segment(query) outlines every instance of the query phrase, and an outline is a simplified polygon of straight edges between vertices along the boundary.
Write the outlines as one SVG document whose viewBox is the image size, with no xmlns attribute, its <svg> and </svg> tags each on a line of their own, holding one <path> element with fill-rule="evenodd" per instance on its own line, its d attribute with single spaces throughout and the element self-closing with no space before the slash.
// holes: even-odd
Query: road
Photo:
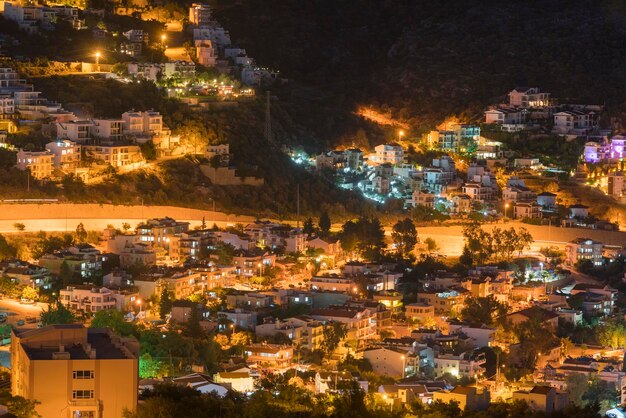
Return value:
<svg viewBox="0 0 626 418">
<path fill-rule="evenodd" d="M 30 305 L 28 304 L 22 304 L 15 300 L 4 298 L 0 300 L 0 311 L 8 313 L 7 323 L 16 326 L 19 320 L 24 320 L 28 317 L 34 317 L 38 319 L 42 311 L 48 308 L 48 304 L 44 303 L 38 303 Z M 26 323 L 19 327 L 27 328 L 34 328 L 38 325 L 35 323 L 30 324 Z"/>
<path fill-rule="evenodd" d="M 53 203 L 43 204 L 14 204 L 2 203 L 0 207 L 0 233 L 16 232 L 14 225 L 17 221 L 25 225 L 25 231 L 74 231 L 77 225 L 82 222 L 86 230 L 103 230 L 108 225 L 112 225 L 117 228 L 122 228 L 122 223 L 127 222 L 133 227 L 141 222 L 151 218 L 171 217 L 180 221 L 191 222 L 191 227 L 199 226 L 204 218 L 207 225 L 211 226 L 215 223 L 221 227 L 238 223 L 246 223 L 253 222 L 256 218 L 249 216 L 240 216 L 219 212 L 170 206 L 116 205 L 82 204 Z"/>
<path fill-rule="evenodd" d="M 626 232 L 596 230 L 577 228 L 566 228 L 551 226 L 544 226 L 530 225 L 515 221 L 504 223 L 493 224 L 486 224 L 482 227 L 487 231 L 491 231 L 494 227 L 505 228 L 526 228 L 531 234 L 535 240 L 527 254 L 530 255 L 537 255 L 541 247 L 550 246 L 556 246 L 563 249 L 567 243 L 574 239 L 583 237 L 594 239 L 609 245 L 613 245 L 626 246 Z M 430 226 L 417 228 L 420 240 L 423 240 L 430 237 L 435 240 L 440 248 L 440 253 L 451 256 L 459 256 L 462 252 L 464 241 L 461 224 L 451 226 Z"/>
</svg>

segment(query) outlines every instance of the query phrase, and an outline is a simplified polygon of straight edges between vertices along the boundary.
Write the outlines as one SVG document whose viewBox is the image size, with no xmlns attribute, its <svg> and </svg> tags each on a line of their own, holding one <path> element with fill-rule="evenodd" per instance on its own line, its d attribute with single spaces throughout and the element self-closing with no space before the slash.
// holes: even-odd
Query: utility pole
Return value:
<svg viewBox="0 0 626 418">
<path fill-rule="evenodd" d="M 270 91 L 266 91 L 266 102 L 265 119 L 265 123 L 264 134 L 266 141 L 271 143 L 272 141 L 272 133 L 271 120 L 270 99 L 271 101 L 270 95 Z"/>
<path fill-rule="evenodd" d="M 299 230 L 300 226 L 300 199 L 299 188 L 299 184 L 297 184 L 297 227 Z"/>
</svg>

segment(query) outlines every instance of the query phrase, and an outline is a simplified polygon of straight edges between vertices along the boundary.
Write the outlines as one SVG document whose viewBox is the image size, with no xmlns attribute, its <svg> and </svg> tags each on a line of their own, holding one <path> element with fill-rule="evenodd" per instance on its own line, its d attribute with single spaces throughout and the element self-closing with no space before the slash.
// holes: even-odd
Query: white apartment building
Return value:
<svg viewBox="0 0 626 418">
<path fill-rule="evenodd" d="M 112 141 L 120 141 L 123 136 L 123 128 L 124 120 L 120 119 L 93 119 L 94 125 L 91 129 L 92 135 L 93 137 L 106 139 Z"/>
<path fill-rule="evenodd" d="M 37 179 L 43 179 L 52 176 L 53 160 L 53 155 L 48 151 L 44 151 L 36 152 L 20 150 L 17 154 L 17 163 L 16 165 L 18 169 L 23 170 L 29 169 L 33 177 Z"/>
<path fill-rule="evenodd" d="M 345 324 L 347 328 L 347 339 L 362 340 L 368 340 L 376 337 L 376 312 L 366 308 L 331 307 L 324 309 L 315 309 L 309 314 L 313 318 L 325 322 L 339 322 Z"/>
<path fill-rule="evenodd" d="M 15 105 L 14 100 L 12 96 L 8 94 L 0 94 L 0 117 L 12 115 L 15 113 Z"/>
<path fill-rule="evenodd" d="M 579 134 L 585 133 L 597 126 L 597 122 L 598 116 L 596 112 L 592 111 L 574 110 L 562 111 L 554 114 L 554 132 L 561 134 L 568 134 L 566 133 Z"/>
<path fill-rule="evenodd" d="M 99 145 L 85 145 L 83 148 L 88 156 L 102 161 L 114 167 L 121 167 L 136 163 L 143 161 L 143 158 L 140 147 L 135 145 L 113 145 L 109 146 Z"/>
<path fill-rule="evenodd" d="M 595 266 L 599 266 L 603 264 L 603 258 L 604 244 L 600 242 L 587 238 L 577 238 L 566 245 L 566 260 L 568 265 L 575 265 L 577 262 L 587 260 L 591 261 Z"/>
<path fill-rule="evenodd" d="M 123 131 L 128 134 L 137 135 L 159 135 L 163 130 L 163 119 L 161 113 L 151 110 L 141 112 L 129 111 L 122 114 L 123 127 Z"/>
<path fill-rule="evenodd" d="M 66 139 L 67 140 L 59 140 L 46 144 L 46 150 L 50 152 L 53 156 L 53 163 L 54 167 L 63 170 L 71 170 L 77 167 L 81 159 L 81 146 L 76 143 Z"/>
<path fill-rule="evenodd" d="M 74 286 L 69 286 L 64 289 L 60 290 L 59 301 L 67 308 L 75 311 L 94 312 L 105 310 L 116 309 L 116 301 L 112 291 L 104 287 L 96 287 L 88 285 L 76 285 Z"/>
<path fill-rule="evenodd" d="M 199 27 L 193 29 L 193 37 L 194 41 L 199 40 L 208 40 L 212 41 L 214 47 L 220 50 L 224 49 L 226 47 L 231 45 L 231 41 L 230 37 L 229 32 L 222 27 L 218 25 L 210 25 L 212 26 Z"/>
<path fill-rule="evenodd" d="M 480 183 L 471 182 L 469 183 L 465 183 L 462 188 L 463 194 L 464 194 L 470 197 L 470 199 L 475 200 L 481 202 L 485 202 L 493 200 L 493 196 L 494 192 L 492 187 L 484 185 Z"/>
<path fill-rule="evenodd" d="M 490 124 L 497 124 L 502 126 L 502 130 L 511 131 L 515 131 L 523 129 L 525 126 L 525 115 L 522 110 L 514 108 L 498 108 L 494 109 L 491 109 L 484 112 L 485 116 L 485 123 Z"/>
<path fill-rule="evenodd" d="M 539 87 L 517 87 L 508 93 L 509 99 L 509 105 L 513 107 L 528 108 L 543 108 L 551 105 L 550 93 L 540 91 Z"/>
<path fill-rule="evenodd" d="M 370 155 L 369 160 L 370 164 L 377 165 L 388 163 L 394 165 L 401 165 L 404 161 L 404 150 L 399 144 L 393 143 L 391 144 L 385 144 L 379 145 L 375 147 L 375 153 Z"/>
<path fill-rule="evenodd" d="M 68 122 L 60 123 L 60 122 L 56 124 L 57 135 L 57 139 L 67 139 L 80 144 L 84 144 L 92 140 L 92 127 L 94 126 L 94 122 L 90 120 L 73 120 Z"/>
<path fill-rule="evenodd" d="M 459 355 L 447 354 L 439 354 L 434 357 L 434 367 L 436 376 L 440 376 L 447 373 L 457 377 L 463 377 L 476 378 L 480 376 L 485 372 L 485 368 L 483 366 L 486 362 L 486 360 L 483 353 L 473 356 L 472 356 L 467 353 L 463 353 Z"/>
</svg>

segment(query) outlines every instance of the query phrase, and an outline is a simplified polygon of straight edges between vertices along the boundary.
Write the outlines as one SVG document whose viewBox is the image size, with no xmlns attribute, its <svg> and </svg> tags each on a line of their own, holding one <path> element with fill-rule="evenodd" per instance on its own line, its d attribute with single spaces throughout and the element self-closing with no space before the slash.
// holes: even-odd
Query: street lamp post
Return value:
<svg viewBox="0 0 626 418">
<path fill-rule="evenodd" d="M 510 203 L 506 203 L 505 205 L 505 209 L 504 213 L 505 219 L 507 216 L 507 212 L 510 205 L 508 204 Z"/>
<path fill-rule="evenodd" d="M 402 362 L 402 377 L 404 380 L 405 376 L 406 367 L 405 364 L 405 356 L 403 355 L 401 356 Z"/>
<path fill-rule="evenodd" d="M 258 263 L 257 265 L 258 269 L 259 277 L 263 276 L 262 275 L 262 265 L 263 267 L 262 263 Z"/>
<path fill-rule="evenodd" d="M 101 54 L 99 51 L 96 51 L 95 55 L 96 63 L 96 71 L 99 72 L 100 72 L 100 66 L 99 62 Z"/>
<path fill-rule="evenodd" d="M 142 311 L 142 300 L 140 299 L 139 298 L 136 302 L 136 303 L 139 307 L 139 311 L 138 316 L 139 318 Z"/>
</svg>

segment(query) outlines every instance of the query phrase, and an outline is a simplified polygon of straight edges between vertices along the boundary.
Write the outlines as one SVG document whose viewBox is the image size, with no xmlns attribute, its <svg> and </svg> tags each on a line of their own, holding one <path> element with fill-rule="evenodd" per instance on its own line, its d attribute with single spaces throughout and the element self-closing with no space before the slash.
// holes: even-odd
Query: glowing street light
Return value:
<svg viewBox="0 0 626 418">
<path fill-rule="evenodd" d="M 402 138 L 405 134 L 406 133 L 402 130 L 399 130 L 398 133 L 398 137 L 400 141 Z"/>
<path fill-rule="evenodd" d="M 96 51 L 95 53 L 96 69 L 97 72 L 100 72 L 100 67 L 99 62 L 101 55 L 100 51 Z"/>
<path fill-rule="evenodd" d="M 507 216 L 507 211 L 510 205 L 511 204 L 507 203 L 505 205 L 505 209 L 504 213 L 506 219 Z"/>
<path fill-rule="evenodd" d="M 139 317 L 142 311 L 142 300 L 137 298 L 136 303 L 139 307 L 139 311 L 138 315 Z"/>
</svg>

